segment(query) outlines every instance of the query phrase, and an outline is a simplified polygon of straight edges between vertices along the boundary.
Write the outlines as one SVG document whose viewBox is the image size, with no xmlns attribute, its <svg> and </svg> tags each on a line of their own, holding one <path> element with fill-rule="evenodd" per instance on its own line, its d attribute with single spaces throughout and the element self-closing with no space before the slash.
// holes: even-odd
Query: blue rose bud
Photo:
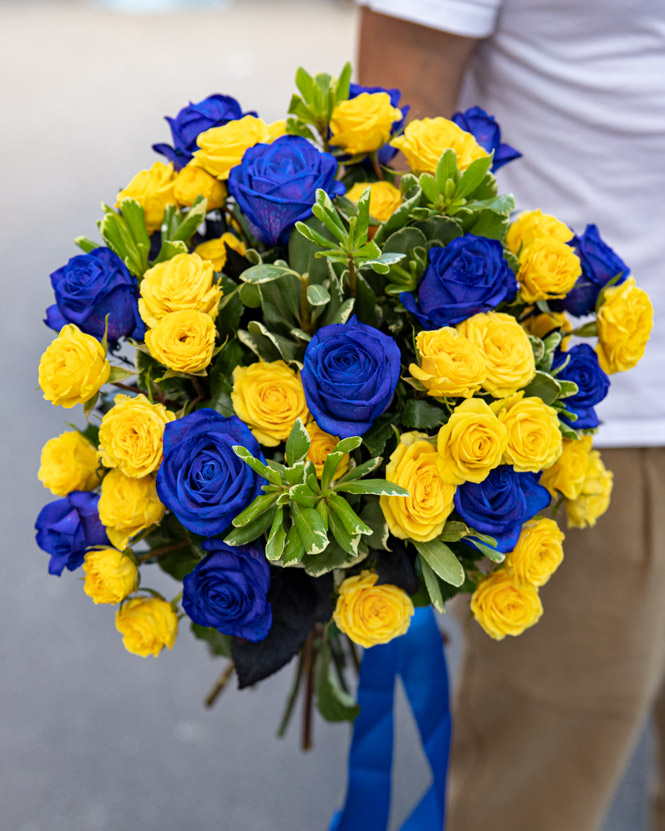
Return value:
<svg viewBox="0 0 665 831">
<path fill-rule="evenodd" d="M 563 309 L 576 316 L 583 316 L 593 313 L 600 290 L 613 278 L 620 277 L 614 285 L 622 284 L 630 274 L 630 270 L 623 260 L 603 241 L 595 224 L 588 224 L 582 237 L 577 236 L 571 241 L 580 260 L 583 271 L 575 285 L 562 302 Z"/>
<path fill-rule="evenodd" d="M 503 256 L 503 247 L 499 241 L 468 234 L 455 239 L 444 247 L 433 247 L 429 253 L 429 263 L 419 284 L 416 300 L 411 293 L 403 292 L 399 296 L 403 305 L 420 323 L 425 329 L 435 329 L 460 322 L 478 313 L 493 310 L 500 302 L 513 300 L 518 288 L 516 278 Z"/>
<path fill-rule="evenodd" d="M 551 369 L 555 370 L 565 364 L 564 368 L 557 373 L 557 379 L 575 382 L 579 389 L 578 393 L 563 400 L 567 410 L 573 412 L 578 416 L 574 422 L 561 415 L 560 419 L 576 429 L 588 429 L 597 427 L 600 422 L 593 407 L 605 398 L 610 386 L 610 381 L 606 373 L 601 369 L 597 354 L 593 348 L 587 344 L 574 345 L 568 352 L 556 351 Z"/>
<path fill-rule="evenodd" d="M 108 248 L 99 247 L 86 254 L 78 255 L 70 259 L 67 264 L 49 275 L 55 294 L 56 303 L 47 308 L 45 323 L 51 328 L 59 332 L 65 324 L 74 323 L 84 332 L 101 340 L 104 335 L 108 314 L 108 341 L 115 344 L 120 337 L 144 338 L 145 328 L 138 311 L 138 288 L 136 279 L 132 276 L 120 258 Z"/>
<path fill-rule="evenodd" d="M 393 338 L 384 334 L 374 327 L 361 323 L 353 316 L 347 324 L 333 324 L 320 328 L 307 346 L 301 378 L 308 407 L 319 427 L 329 433 L 344 438 L 364 434 L 389 406 L 400 375 L 401 358 L 399 349 Z"/>
<path fill-rule="evenodd" d="M 521 153 L 508 144 L 501 142 L 501 129 L 494 116 L 487 113 L 483 108 L 476 106 L 463 111 L 455 113 L 452 119 L 460 128 L 472 134 L 480 146 L 490 153 L 494 151 L 492 170 L 495 172 L 509 162 L 521 157 Z"/>
<path fill-rule="evenodd" d="M 50 555 L 49 573 L 60 576 L 65 568 L 72 571 L 82 565 L 86 550 L 93 546 L 109 546 L 106 530 L 100 521 L 98 511 L 99 494 L 81 491 L 73 491 L 64 498 L 56 500 L 44 506 L 38 516 L 35 526 L 37 532 L 36 539 L 38 546 Z"/>
<path fill-rule="evenodd" d="M 156 479 L 157 493 L 162 503 L 169 508 L 186 528 L 199 535 L 209 537 L 223 533 L 230 525 L 232 521 L 261 491 L 262 479 L 234 453 L 233 445 L 246 447 L 254 457 L 263 459 L 257 442 L 248 429 L 236 416 L 226 418 L 210 408 L 202 408 L 165 426 L 163 445 L 164 458 Z"/>
<path fill-rule="evenodd" d="M 272 624 L 272 610 L 267 598 L 270 582 L 270 570 L 264 555 L 258 548 L 250 546 L 230 547 L 218 538 L 203 541 L 202 547 L 210 553 L 198 563 L 193 571 L 184 577 L 182 606 L 187 615 L 198 625 L 214 628 L 224 634 L 240 637 L 255 642 L 263 640 L 267 636 Z"/>
<path fill-rule="evenodd" d="M 393 107 L 401 110 L 402 118 L 394 122 L 390 134 L 395 135 L 401 131 L 405 123 L 408 114 L 410 110 L 409 106 L 400 107 L 401 90 L 393 88 L 385 88 L 378 86 L 365 86 L 351 82 L 349 93 L 349 99 L 354 98 L 363 93 L 372 94 L 382 92 L 387 93 L 390 98 L 390 102 Z M 379 164 L 384 165 L 388 165 L 397 152 L 397 149 L 386 143 L 378 152 L 377 156 Z"/>
</svg>

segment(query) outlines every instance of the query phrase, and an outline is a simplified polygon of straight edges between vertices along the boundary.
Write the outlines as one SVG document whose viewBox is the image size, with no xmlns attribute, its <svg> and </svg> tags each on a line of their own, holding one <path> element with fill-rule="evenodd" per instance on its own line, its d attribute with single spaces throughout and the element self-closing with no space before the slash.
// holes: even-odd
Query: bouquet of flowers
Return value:
<svg viewBox="0 0 665 831">
<path fill-rule="evenodd" d="M 643 353 L 653 320 L 650 300 L 592 224 L 580 235 L 539 209 L 513 217 L 514 198 L 498 192 L 494 170 L 517 157 L 492 117 L 477 107 L 453 116 L 409 121 L 399 91 L 351 85 L 348 64 L 338 78 L 298 71 L 287 120 L 269 124 L 225 95 L 212 95 L 167 119 L 174 143 L 153 146 L 166 159 L 135 175 L 98 222 L 101 243 L 79 236 L 80 253 L 50 275 L 56 302 L 46 310 L 46 322 L 57 334 L 40 359 L 39 381 L 45 400 L 68 409 L 82 403 L 87 423 L 46 442 L 38 477 L 56 497 L 37 518 L 37 544 L 50 555 L 50 574 L 84 568 L 84 590 L 96 603 L 116 606 L 115 623 L 129 652 L 145 657 L 172 648 L 182 618 L 215 655 L 229 659 L 216 691 L 235 673 L 241 688 L 254 685 L 298 656 L 294 687 L 281 724 L 282 731 L 302 691 L 307 747 L 313 701 L 325 719 L 353 721 L 358 714 L 351 675 L 360 662 L 356 648 L 386 644 L 408 632 L 416 608 L 439 609 L 456 593 L 469 593 L 473 617 L 493 639 L 517 635 L 537 622 L 542 612 L 539 590 L 561 562 L 563 534 L 553 516 L 562 506 L 572 527 L 592 526 L 608 506 L 613 479 L 591 442 L 599 421 L 594 408 L 608 393 L 611 373 L 633 368 Z M 163 569 L 180 584 L 169 599 L 148 586 L 152 569 Z"/>
</svg>

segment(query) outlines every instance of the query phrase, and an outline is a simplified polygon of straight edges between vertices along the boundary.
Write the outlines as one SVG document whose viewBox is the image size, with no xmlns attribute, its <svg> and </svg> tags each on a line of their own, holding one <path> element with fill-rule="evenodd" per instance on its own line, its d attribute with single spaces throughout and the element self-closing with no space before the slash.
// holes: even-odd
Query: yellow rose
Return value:
<svg viewBox="0 0 665 831">
<path fill-rule="evenodd" d="M 262 119 L 249 115 L 242 118 L 231 121 L 222 126 L 212 128 L 200 134 L 197 138 L 197 143 L 200 149 L 194 152 L 195 163 L 210 174 L 222 180 L 227 180 L 231 169 L 240 163 L 245 152 L 249 148 L 259 143 L 267 143 L 271 141 L 271 137 L 268 126 Z"/>
<path fill-rule="evenodd" d="M 161 404 L 151 404 L 144 394 L 133 397 L 119 394 L 114 397 L 114 405 L 103 417 L 99 432 L 99 454 L 103 465 L 110 468 L 118 468 L 128 477 L 142 477 L 154 472 L 160 467 L 163 454 L 162 448 L 164 428 L 165 424 L 175 419 L 175 415 L 169 411 Z"/>
<path fill-rule="evenodd" d="M 498 398 L 507 397 L 524 387 L 532 380 L 535 374 L 535 361 L 532 347 L 527 335 L 516 319 L 507 314 L 492 312 L 485 314 L 478 314 L 457 325 L 458 332 L 473 342 L 478 348 L 485 361 L 487 376 L 482 386 L 492 395 Z"/>
<path fill-rule="evenodd" d="M 384 644 L 406 633 L 409 627 L 414 610 L 413 604 L 408 594 L 400 588 L 391 584 L 376 585 L 379 576 L 372 571 L 364 570 L 358 576 L 346 578 L 341 585 L 333 617 L 337 627 L 355 643 L 366 648 L 379 644 Z"/>
<path fill-rule="evenodd" d="M 467 169 L 472 162 L 489 154 L 479 145 L 473 135 L 463 130 L 453 122 L 443 117 L 437 117 L 411 121 L 406 127 L 403 134 L 391 141 L 391 145 L 402 151 L 411 169 L 418 174 L 425 172 L 433 174 L 441 157 L 446 149 L 452 149 L 456 152 L 458 169 L 462 172 Z"/>
<path fill-rule="evenodd" d="M 217 316 L 219 302 L 223 293 L 221 287 L 214 282 L 214 265 L 208 260 L 204 260 L 196 253 L 190 254 L 182 253 L 149 269 L 145 274 L 140 286 L 139 313 L 148 327 L 154 327 L 166 315 L 173 312 L 192 309 L 207 314 L 214 320 Z"/>
<path fill-rule="evenodd" d="M 486 368 L 484 359 L 477 346 L 451 327 L 445 327 L 437 330 L 421 331 L 416 337 L 416 345 L 420 358 L 420 367 L 415 364 L 409 365 L 409 372 L 426 387 L 430 396 L 451 398 L 460 397 L 469 398 L 480 389 L 486 379 Z"/>
<path fill-rule="evenodd" d="M 518 636 L 539 621 L 543 611 L 537 588 L 532 585 L 517 586 L 510 570 L 502 567 L 481 580 L 473 593 L 471 601 L 471 612 L 476 620 L 489 636 L 496 640 L 501 640 L 507 635 Z"/>
<path fill-rule="evenodd" d="M 131 598 L 117 611 L 115 620 L 116 628 L 123 636 L 123 645 L 128 651 L 141 657 L 158 656 L 164 647 L 172 649 L 177 635 L 178 627 L 178 618 L 171 605 L 161 598 Z"/>
<path fill-rule="evenodd" d="M 150 235 L 160 229 L 165 213 L 167 205 L 177 203 L 174 191 L 175 174 L 172 163 L 165 164 L 160 162 L 155 162 L 149 170 L 143 170 L 136 174 L 124 189 L 118 193 L 116 207 L 121 209 L 123 198 L 133 198 L 142 206 L 145 218 L 146 229 Z"/>
<path fill-rule="evenodd" d="M 267 446 L 275 446 L 287 439 L 295 422 L 299 416 L 305 423 L 309 414 L 301 381 L 298 373 L 290 368 L 284 361 L 278 360 L 271 362 L 258 361 L 247 367 L 236 367 L 233 372 L 233 386 L 231 397 L 236 415 L 247 424 L 257 440 Z"/>
<path fill-rule="evenodd" d="M 524 328 L 529 334 L 542 339 L 546 338 L 553 330 L 561 329 L 567 333 L 572 332 L 572 326 L 570 321 L 564 312 L 551 312 L 532 315 L 523 320 L 522 324 Z M 566 339 L 565 337 L 562 341 L 562 347 Z"/>
<path fill-rule="evenodd" d="M 202 372 L 211 362 L 215 346 L 216 330 L 210 315 L 196 310 L 183 310 L 167 314 L 152 328 L 146 331 L 145 342 L 153 358 L 173 371 L 192 374 Z"/>
<path fill-rule="evenodd" d="M 568 522 L 569 527 L 583 528 L 594 526 L 598 518 L 606 512 L 609 506 L 613 483 L 613 473 L 606 468 L 598 451 L 592 450 L 589 454 L 586 475 L 580 493 L 574 500 L 566 500 L 565 503 Z"/>
<path fill-rule="evenodd" d="M 508 439 L 506 428 L 497 417 L 487 403 L 481 399 L 468 399 L 457 406 L 446 424 L 440 428 L 437 443 L 438 454 L 443 462 L 443 479 L 452 484 L 461 484 L 465 482 L 480 483 L 501 463 Z"/>
<path fill-rule="evenodd" d="M 509 227 L 506 237 L 506 246 L 516 255 L 534 240 L 544 238 L 548 238 L 568 243 L 574 236 L 573 231 L 565 224 L 551 215 L 543 214 L 541 210 L 522 212 Z"/>
<path fill-rule="evenodd" d="M 577 440 L 563 439 L 562 444 L 562 451 L 557 461 L 548 469 L 544 470 L 540 482 L 553 496 L 557 496 L 557 491 L 573 501 L 580 493 L 587 473 L 589 455 L 592 445 L 592 437 L 584 436 Z"/>
<path fill-rule="evenodd" d="M 97 471 L 98 465 L 96 448 L 77 431 L 63 433 L 47 441 L 42 450 L 38 478 L 54 495 L 65 496 L 75 490 L 91 491 L 99 485 L 101 478 Z"/>
<path fill-rule="evenodd" d="M 629 277 L 623 284 L 607 289 L 597 315 L 597 324 L 599 341 L 597 350 L 600 364 L 604 371 L 610 373 L 626 371 L 635 366 L 642 357 L 653 326 L 653 308 L 647 293 L 636 286 L 634 277 Z"/>
<path fill-rule="evenodd" d="M 85 573 L 84 592 L 93 599 L 95 604 L 118 604 L 136 589 L 138 577 L 138 569 L 133 559 L 114 548 L 107 548 L 89 550 L 84 556 L 83 569 Z"/>
<path fill-rule="evenodd" d="M 405 488 L 409 493 L 409 497 L 388 496 L 382 495 L 379 501 L 391 534 L 401 539 L 409 538 L 419 541 L 430 541 L 440 534 L 453 508 L 453 499 L 456 488 L 445 481 L 443 465 L 435 448 L 423 433 L 411 432 L 401 435 L 399 444 L 391 456 L 386 469 L 386 479 Z"/>
<path fill-rule="evenodd" d="M 71 408 L 80 403 L 84 403 L 92 398 L 109 378 L 110 368 L 103 347 L 93 336 L 83 333 L 75 324 L 67 324 L 61 329 L 59 334 L 48 346 L 40 359 L 39 368 L 39 385 L 44 394 L 44 398 L 55 405 Z"/>
<path fill-rule="evenodd" d="M 199 195 L 203 196 L 207 201 L 206 210 L 211 211 L 221 207 L 225 201 L 227 193 L 226 185 L 199 167 L 193 164 L 187 164 L 176 176 L 174 190 L 175 199 L 180 206 L 191 207 Z"/>
<path fill-rule="evenodd" d="M 381 223 L 385 222 L 397 209 L 401 203 L 401 195 L 399 189 L 387 181 L 380 181 L 372 183 L 356 183 L 346 192 L 346 197 L 356 204 L 366 189 L 370 187 L 370 196 L 369 209 L 370 217 Z"/>
<path fill-rule="evenodd" d="M 507 430 L 508 441 L 504 452 L 503 461 L 513 466 L 516 471 L 523 472 L 528 471 L 537 472 L 551 467 L 562 454 L 562 436 L 557 412 L 537 397 L 525 397 L 521 391 L 509 399 L 505 405 L 498 403 L 498 418 Z"/>
<path fill-rule="evenodd" d="M 105 527 L 110 541 L 119 550 L 126 548 L 131 538 L 141 531 L 160 521 L 164 515 L 165 509 L 157 495 L 154 475 L 145 476 L 139 479 L 125 476 L 120 470 L 116 469 L 109 472 L 102 483 L 98 508 L 100 520 Z"/>
<path fill-rule="evenodd" d="M 203 259 L 212 263 L 214 271 L 220 272 L 224 269 L 227 259 L 227 246 L 241 255 L 244 256 L 246 252 L 245 246 L 237 237 L 228 232 L 223 234 L 220 238 L 212 239 L 200 244 L 194 249 L 194 253 Z"/>
<path fill-rule="evenodd" d="M 311 442 L 307 455 L 307 459 L 313 463 L 316 471 L 317 476 L 321 476 L 326 459 L 339 441 L 339 437 L 331 435 L 320 428 L 313 420 L 305 425 Z M 349 463 L 349 453 L 343 455 L 338 465 L 335 476 L 339 478 L 347 472 Z"/>
<path fill-rule="evenodd" d="M 393 123 L 402 119 L 402 114 L 400 110 L 392 106 L 388 92 L 362 93 L 354 98 L 343 101 L 336 105 L 331 115 L 330 124 L 331 139 L 330 144 L 342 148 L 352 155 L 370 153 L 379 149 L 389 140 Z"/>
<path fill-rule="evenodd" d="M 520 254 L 517 278 L 521 286 L 521 296 L 528 303 L 549 299 L 562 298 L 572 289 L 582 272 L 580 260 L 572 248 L 565 243 L 550 237 L 536 239 L 524 248 Z"/>
<path fill-rule="evenodd" d="M 271 142 L 284 135 L 286 135 L 287 129 L 286 120 L 282 119 L 268 124 L 269 140 Z"/>
<path fill-rule="evenodd" d="M 518 541 L 513 552 L 507 555 L 506 567 L 511 570 L 518 586 L 531 585 L 539 587 L 544 586 L 563 560 L 563 545 L 564 535 L 554 520 L 544 518 L 537 521 L 530 522 L 524 525 Z"/>
</svg>

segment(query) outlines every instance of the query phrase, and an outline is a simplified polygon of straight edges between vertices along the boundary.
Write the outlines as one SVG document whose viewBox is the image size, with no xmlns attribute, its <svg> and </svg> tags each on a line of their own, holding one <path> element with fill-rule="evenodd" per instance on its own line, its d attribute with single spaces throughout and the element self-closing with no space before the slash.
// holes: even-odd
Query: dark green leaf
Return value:
<svg viewBox="0 0 665 831">
<path fill-rule="evenodd" d="M 440 408 L 423 400 L 409 399 L 406 404 L 400 417 L 400 422 L 406 427 L 421 429 L 434 429 L 440 426 L 445 419 L 445 412 Z"/>
<path fill-rule="evenodd" d="M 231 640 L 230 636 L 220 633 L 218 630 L 211 627 L 207 627 L 191 622 L 191 630 L 195 637 L 206 642 L 212 655 L 217 656 L 231 658 Z"/>
<path fill-rule="evenodd" d="M 276 507 L 259 515 L 255 520 L 240 528 L 236 528 L 225 535 L 224 540 L 228 545 L 235 546 L 245 545 L 255 541 L 272 525 L 276 511 Z"/>
<path fill-rule="evenodd" d="M 409 492 L 400 486 L 382 479 L 364 479 L 357 481 L 337 482 L 335 486 L 335 491 L 339 492 L 355 494 L 365 494 L 395 496 L 405 497 L 409 496 Z"/>
<path fill-rule="evenodd" d="M 541 371 L 536 371 L 534 378 L 524 390 L 525 396 L 532 396 L 541 398 L 545 404 L 551 405 L 561 395 L 561 387 L 559 382 L 552 376 Z"/>
<path fill-rule="evenodd" d="M 319 649 L 317 659 L 315 674 L 315 688 L 318 709 L 324 719 L 331 722 L 353 721 L 359 713 L 360 709 L 351 695 L 341 688 L 330 665 L 331 659 L 330 647 L 324 642 Z"/>
</svg>

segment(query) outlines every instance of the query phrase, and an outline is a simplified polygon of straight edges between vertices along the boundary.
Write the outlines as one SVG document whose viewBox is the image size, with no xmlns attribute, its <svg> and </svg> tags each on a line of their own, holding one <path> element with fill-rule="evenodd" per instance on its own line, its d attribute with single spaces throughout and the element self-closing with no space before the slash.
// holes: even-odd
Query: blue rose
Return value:
<svg viewBox="0 0 665 831">
<path fill-rule="evenodd" d="M 425 329 L 433 329 L 461 322 L 477 313 L 491 311 L 500 303 L 514 298 L 518 289 L 516 278 L 503 256 L 503 248 L 500 242 L 468 233 L 453 240 L 444 247 L 433 247 L 429 253 L 429 263 L 420 282 L 416 300 L 411 293 L 403 292 L 399 296 L 403 305 L 420 323 Z"/>
<path fill-rule="evenodd" d="M 178 170 L 187 165 L 192 158 L 197 146 L 196 140 L 199 135 L 209 129 L 224 125 L 230 121 L 239 119 L 248 114 L 256 116 L 255 112 L 243 113 L 240 104 L 232 97 L 219 94 L 214 94 L 197 103 L 191 103 L 182 109 L 175 118 L 165 117 L 170 127 L 174 146 L 163 144 L 154 144 L 152 149 L 163 155 L 174 164 L 174 168 Z"/>
<path fill-rule="evenodd" d="M 307 346 L 301 378 L 308 407 L 320 428 L 341 438 L 362 435 L 389 406 L 400 375 L 401 354 L 395 341 L 375 328 L 359 322 L 354 315 L 348 323 L 328 325 L 319 329 Z"/>
<path fill-rule="evenodd" d="M 56 303 L 47 308 L 45 323 L 57 332 L 68 323 L 76 324 L 81 330 L 101 340 L 105 331 L 105 319 L 108 314 L 108 339 L 112 344 L 122 337 L 144 338 L 145 328 L 138 311 L 138 288 L 136 279 L 132 276 L 120 258 L 108 248 L 98 247 L 88 253 L 75 256 L 65 265 L 50 275 L 51 283 L 55 293 Z"/>
<path fill-rule="evenodd" d="M 401 90 L 393 88 L 385 88 L 378 86 L 373 87 L 360 85 L 355 83 L 350 83 L 349 99 L 352 99 L 363 93 L 371 94 L 384 92 L 389 95 L 391 104 L 393 107 L 401 110 L 402 118 L 394 122 L 391 129 L 391 135 L 395 135 L 401 131 L 405 123 L 406 118 L 410 110 L 409 106 L 400 107 Z M 387 144 L 378 150 L 378 162 L 382 165 L 388 165 L 397 152 L 397 149 L 390 146 L 390 144 Z"/>
<path fill-rule="evenodd" d="M 270 144 L 259 144 L 245 151 L 241 164 L 232 169 L 229 176 L 229 190 L 238 203 L 248 221 L 251 230 L 256 238 L 269 245 L 286 244 L 289 233 L 297 221 L 302 221 L 311 216 L 317 189 L 321 188 L 331 196 L 342 194 L 346 191 L 343 184 L 335 180 L 337 162 L 331 154 L 317 150 L 310 142 L 299 136 L 284 135 Z"/>
<path fill-rule="evenodd" d="M 98 511 L 99 494 L 81 491 L 74 491 L 66 497 L 56 500 L 44 506 L 38 515 L 35 525 L 37 531 L 36 540 L 39 547 L 50 555 L 49 573 L 60 576 L 65 568 L 72 571 L 82 565 L 86 550 L 94 546 L 109 545 L 105 528 L 100 521 Z"/>
<path fill-rule="evenodd" d="M 552 366 L 553 371 L 566 364 L 557 374 L 557 379 L 575 382 L 580 390 L 574 395 L 563 399 L 566 409 L 577 414 L 577 419 L 572 421 L 561 415 L 561 419 L 566 423 L 576 428 L 583 429 L 596 428 L 600 422 L 593 407 L 605 398 L 610 386 L 610 381 L 606 373 L 601 369 L 597 355 L 593 348 L 587 344 L 574 345 L 568 352 L 556 351 Z"/>
<path fill-rule="evenodd" d="M 270 570 L 264 555 L 258 548 L 250 546 L 232 547 L 217 538 L 203 542 L 203 548 L 211 553 L 198 563 L 192 572 L 184 577 L 182 605 L 187 615 L 198 625 L 214 628 L 224 634 L 240 637 L 255 642 L 263 640 L 268 634 L 272 623 L 272 611 L 267 595 L 270 584 Z"/>
<path fill-rule="evenodd" d="M 454 499 L 455 508 L 464 521 L 474 530 L 494 537 L 497 541 L 497 549 L 502 552 L 511 551 L 517 542 L 523 524 L 550 504 L 550 494 L 539 482 L 539 474 L 530 472 L 516 472 L 511 466 L 503 465 L 492 470 L 485 480 L 478 484 L 467 482 L 458 487 Z"/>
<path fill-rule="evenodd" d="M 456 112 L 452 119 L 460 128 L 472 134 L 480 146 L 490 153 L 494 150 L 494 155 L 492 168 L 494 172 L 509 162 L 521 157 L 522 154 L 509 145 L 501 142 L 501 130 L 493 115 L 489 115 L 483 108 L 475 106 L 470 108 L 463 112 Z"/>
<path fill-rule="evenodd" d="M 597 226 L 593 224 L 588 224 L 582 237 L 577 236 L 571 241 L 581 261 L 582 273 L 575 285 L 562 302 L 562 307 L 575 316 L 583 316 L 593 313 L 600 290 L 612 279 L 619 276 L 615 284 L 621 284 L 630 275 L 630 270 L 624 262 L 601 238 Z"/>
<path fill-rule="evenodd" d="M 213 409 L 203 408 L 165 425 L 163 446 L 164 458 L 156 479 L 157 492 L 160 499 L 187 529 L 202 536 L 209 537 L 223 533 L 230 525 L 233 519 L 260 493 L 264 480 L 238 458 L 232 448 L 239 445 L 247 448 L 254 457 L 263 459 L 258 443 L 245 424 L 236 417 L 225 418 Z"/>
</svg>

